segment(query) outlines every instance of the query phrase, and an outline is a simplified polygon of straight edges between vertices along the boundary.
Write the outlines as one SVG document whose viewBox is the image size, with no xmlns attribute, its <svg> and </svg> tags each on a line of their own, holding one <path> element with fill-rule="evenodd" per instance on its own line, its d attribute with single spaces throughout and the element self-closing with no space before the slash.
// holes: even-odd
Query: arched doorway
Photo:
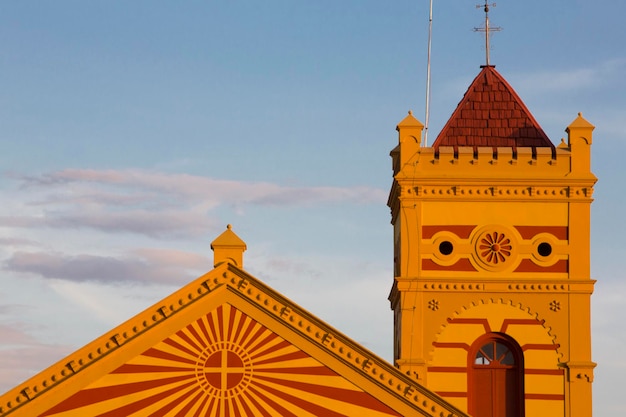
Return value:
<svg viewBox="0 0 626 417">
<path fill-rule="evenodd" d="M 523 353 L 518 344 L 510 337 L 504 334 L 496 333 L 489 333 L 476 340 L 470 349 L 468 359 L 468 389 L 469 413 L 477 417 L 524 417 L 524 389 L 523 385 L 524 375 Z"/>
</svg>

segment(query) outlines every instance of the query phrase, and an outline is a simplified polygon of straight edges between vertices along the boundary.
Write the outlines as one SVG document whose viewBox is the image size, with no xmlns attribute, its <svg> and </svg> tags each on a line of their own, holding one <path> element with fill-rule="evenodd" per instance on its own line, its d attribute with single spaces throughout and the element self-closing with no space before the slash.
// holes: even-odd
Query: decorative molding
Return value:
<svg viewBox="0 0 626 417">
<path fill-rule="evenodd" d="M 511 300 L 500 298 L 488 298 L 472 302 L 468 305 L 462 306 L 460 310 L 456 310 L 453 316 L 448 318 L 441 326 L 434 339 L 435 341 L 439 339 L 446 328 L 455 324 L 463 324 L 467 320 L 471 323 L 480 324 L 477 320 L 485 320 L 485 319 L 466 319 L 460 317 L 462 313 L 482 304 L 502 304 L 525 311 L 533 319 L 528 319 L 543 327 L 546 331 L 548 336 L 552 339 L 553 345 L 559 358 L 563 358 L 563 353 L 560 348 L 561 346 L 557 341 L 557 337 L 553 332 L 552 327 L 546 325 L 546 319 L 540 318 L 539 313 L 531 311 L 531 308 L 520 303 L 515 303 Z M 439 347 L 441 343 L 433 342 L 432 347 Z M 430 352 L 431 358 L 434 352 L 431 348 Z M 506 320 L 501 324 L 504 325 L 508 321 Z M 511 323 L 510 319 L 508 323 Z"/>
<path fill-rule="evenodd" d="M 512 200 L 536 200 L 541 201 L 545 200 L 556 201 L 560 200 L 573 201 L 591 201 L 593 193 L 593 187 L 579 186 L 530 186 L 526 185 L 514 186 L 492 185 L 426 185 L 414 186 L 414 180 L 409 183 L 399 185 L 402 191 L 400 198 L 405 199 L 418 198 L 422 200 L 448 198 L 490 200 L 495 199 Z"/>
<path fill-rule="evenodd" d="M 421 287 L 422 290 L 429 291 L 443 291 L 441 290 L 450 291 L 480 291 L 484 290 L 484 284 L 478 283 L 447 283 L 425 282 Z"/>
</svg>

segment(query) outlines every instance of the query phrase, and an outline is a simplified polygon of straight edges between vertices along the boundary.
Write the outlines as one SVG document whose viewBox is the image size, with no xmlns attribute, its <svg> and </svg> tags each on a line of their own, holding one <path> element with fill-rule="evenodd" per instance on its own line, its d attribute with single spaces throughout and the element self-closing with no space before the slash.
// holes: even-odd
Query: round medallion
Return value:
<svg viewBox="0 0 626 417">
<path fill-rule="evenodd" d="M 486 233 L 481 237 L 478 246 L 479 254 L 483 261 L 489 264 L 496 265 L 505 262 L 509 256 L 510 257 L 512 248 L 511 241 L 504 233 L 495 231 L 497 232 Z"/>
<path fill-rule="evenodd" d="M 201 353 L 196 363 L 196 377 L 200 383 L 205 392 L 215 397 L 221 398 L 232 397 L 244 390 L 251 378 L 251 361 L 247 353 L 241 347 L 230 342 L 221 342 L 223 343 L 210 347 Z"/>
<path fill-rule="evenodd" d="M 481 229 L 475 234 L 473 239 L 474 249 L 473 257 L 477 264 L 484 269 L 495 271 L 500 271 L 506 269 L 512 265 L 516 257 L 515 255 L 517 250 L 515 237 L 512 232 L 497 226 L 488 226 Z"/>
</svg>

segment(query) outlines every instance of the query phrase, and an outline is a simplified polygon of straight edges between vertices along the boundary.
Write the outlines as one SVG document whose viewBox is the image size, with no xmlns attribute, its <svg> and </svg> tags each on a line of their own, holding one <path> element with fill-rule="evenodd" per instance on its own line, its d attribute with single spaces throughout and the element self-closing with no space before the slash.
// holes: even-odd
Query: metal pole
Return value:
<svg viewBox="0 0 626 417">
<path fill-rule="evenodd" d="M 431 57 L 432 35 L 433 13 L 433 0 L 430 0 L 429 23 L 429 27 L 427 61 L 427 74 L 426 97 L 426 107 L 424 137 L 424 145 L 422 146 L 427 146 L 428 142 L 428 132 L 430 112 L 431 86 Z"/>
</svg>

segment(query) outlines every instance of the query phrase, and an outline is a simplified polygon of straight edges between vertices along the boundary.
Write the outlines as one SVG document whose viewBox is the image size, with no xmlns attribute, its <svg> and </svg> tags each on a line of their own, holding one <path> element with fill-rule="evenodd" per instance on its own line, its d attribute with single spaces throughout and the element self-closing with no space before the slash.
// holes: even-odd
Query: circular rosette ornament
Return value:
<svg viewBox="0 0 626 417">
<path fill-rule="evenodd" d="M 479 242 L 479 249 L 481 258 L 486 262 L 495 265 L 506 261 L 508 257 L 510 257 L 512 248 L 511 241 L 504 233 L 492 232 L 484 235 Z"/>
<path fill-rule="evenodd" d="M 503 228 L 491 226 L 482 229 L 474 236 L 474 259 L 482 268 L 493 271 L 500 271 L 508 268 L 513 262 L 516 257 L 516 242 L 512 232 L 503 229 Z"/>
</svg>

